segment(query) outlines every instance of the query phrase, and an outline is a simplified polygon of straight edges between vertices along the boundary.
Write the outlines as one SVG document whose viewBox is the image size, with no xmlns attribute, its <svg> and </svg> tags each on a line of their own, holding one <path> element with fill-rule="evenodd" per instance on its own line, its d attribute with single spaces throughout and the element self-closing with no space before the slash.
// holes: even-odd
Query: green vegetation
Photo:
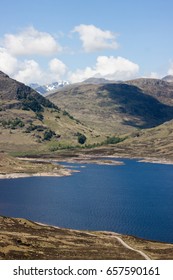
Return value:
<svg viewBox="0 0 173 280">
<path fill-rule="evenodd" d="M 44 116 L 39 112 L 36 113 L 36 118 L 41 121 L 45 120 L 44 119 Z"/>
<path fill-rule="evenodd" d="M 170 105 L 166 105 L 161 102 L 161 99 L 158 101 L 160 95 L 165 96 L 168 100 L 168 96 L 172 96 L 172 87 L 170 84 L 165 90 L 164 86 L 160 87 L 156 82 L 152 85 L 149 80 L 149 85 L 145 87 L 145 91 L 137 87 L 139 86 L 130 85 L 123 83 L 95 84 L 86 84 L 82 83 L 78 85 L 74 84 L 69 87 L 60 89 L 58 92 L 51 94 L 48 98 L 53 102 L 68 112 L 76 119 L 80 120 L 80 122 L 102 136 L 110 135 L 116 132 L 120 135 L 133 132 L 138 128 L 152 128 L 173 118 L 173 109 Z M 147 95 L 149 86 L 151 94 Z M 152 98 L 152 92 L 155 92 Z M 169 98 L 171 103 L 173 99 Z"/>
<path fill-rule="evenodd" d="M 54 141 L 53 143 L 52 141 L 49 147 L 49 149 L 52 153 L 53 152 L 60 150 L 67 150 L 80 148 L 80 146 L 78 145 L 72 145 L 60 142 Z"/>
<path fill-rule="evenodd" d="M 78 143 L 82 145 L 86 142 L 87 139 L 85 135 L 80 133 L 77 133 L 78 139 Z"/>
<path fill-rule="evenodd" d="M 49 140 L 54 136 L 57 134 L 53 131 L 51 130 L 46 130 L 44 133 L 43 140 L 49 141 L 47 140 Z"/>
<path fill-rule="evenodd" d="M 30 109 L 35 112 L 43 112 L 44 110 L 42 106 L 38 103 L 38 101 L 29 97 L 28 100 L 23 101 L 22 105 L 23 103 L 23 105 L 22 109 L 24 110 L 28 110 Z"/>
<path fill-rule="evenodd" d="M 116 144 L 125 140 L 127 138 L 122 138 L 113 136 L 111 137 L 107 137 L 106 142 L 105 140 L 104 144 L 109 144 L 107 145 L 112 144 Z"/>
<path fill-rule="evenodd" d="M 106 151 L 106 149 L 116 154 L 121 153 L 137 156 L 146 155 L 158 155 L 171 158 L 172 154 L 173 125 L 171 119 L 173 118 L 172 85 L 159 80 L 147 79 L 141 79 L 125 83 L 95 84 L 88 84 L 72 85 L 59 91 L 49 96 L 50 100 L 56 102 L 57 106 L 30 88 L 2 74 L 0 76 L 0 92 L 1 96 L 0 105 L 0 149 L 4 152 L 14 152 L 31 151 L 44 153 L 64 149 L 90 149 L 98 147 L 106 146 L 98 150 Z M 156 126 L 163 122 L 163 126 Z M 142 128 L 152 128 L 146 130 Z M 129 135 L 128 138 L 123 135 Z"/>
<path fill-rule="evenodd" d="M 74 117 L 69 114 L 65 109 L 63 112 L 64 117 L 65 116 L 67 116 L 71 119 L 74 120 Z"/>
<path fill-rule="evenodd" d="M 36 92 L 35 92 L 28 87 L 26 86 L 22 86 L 18 88 L 17 93 L 17 99 L 21 101 L 22 103 L 22 109 L 25 110 L 31 110 L 37 113 L 42 112 L 44 111 L 44 107 L 49 108 L 53 108 L 57 110 L 59 110 L 58 107 L 51 102 L 47 99 L 42 96 Z"/>
<path fill-rule="evenodd" d="M 40 125 L 34 125 L 32 122 L 27 128 L 26 126 L 25 133 L 29 133 L 36 130 L 39 132 L 43 131 L 47 129 L 47 127 Z"/>
<path fill-rule="evenodd" d="M 91 144 L 85 144 L 87 143 L 80 144 L 82 143 L 78 142 L 79 144 L 74 145 L 58 141 L 51 141 L 50 146 L 49 144 L 49 149 L 51 152 L 55 152 L 55 151 L 67 149 L 67 150 L 72 149 L 80 149 L 78 148 L 87 149 L 92 149 L 106 145 L 112 144 L 116 145 L 118 143 L 122 142 L 128 138 L 126 137 L 119 137 L 111 136 L 113 137 L 108 137 L 105 141 Z M 77 133 L 77 136 L 82 138 L 79 139 L 83 139 L 81 141 L 85 139 L 84 136 L 86 137 L 86 136 L 80 133 Z"/>
<path fill-rule="evenodd" d="M 4 119 L 0 121 L 3 127 L 5 128 L 12 129 L 16 129 L 18 127 L 24 127 L 25 125 L 21 119 L 20 118 L 16 118 L 14 119 L 4 120 Z"/>
</svg>

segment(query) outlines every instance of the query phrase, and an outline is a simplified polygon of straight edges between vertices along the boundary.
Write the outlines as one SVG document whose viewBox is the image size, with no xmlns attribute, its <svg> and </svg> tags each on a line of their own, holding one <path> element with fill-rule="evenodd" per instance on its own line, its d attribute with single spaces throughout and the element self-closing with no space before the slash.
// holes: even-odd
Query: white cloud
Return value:
<svg viewBox="0 0 173 280">
<path fill-rule="evenodd" d="M 170 67 L 167 73 L 169 75 L 173 75 L 173 63 L 171 63 Z"/>
<path fill-rule="evenodd" d="M 79 33 L 80 39 L 82 41 L 84 50 L 87 52 L 100 51 L 100 50 L 109 49 L 117 49 L 118 47 L 118 45 L 116 41 L 115 42 L 116 37 L 114 33 L 108 30 L 103 30 L 93 25 L 86 25 L 82 24 L 80 25 L 75 27 L 72 32 L 76 32 Z"/>
<path fill-rule="evenodd" d="M 15 78 L 15 79 L 26 84 L 35 82 L 39 82 L 38 83 L 43 81 L 45 75 L 43 71 L 41 69 L 39 65 L 36 61 L 32 60 L 25 60 L 25 61 L 20 63 L 20 68 L 18 72 L 12 77 Z"/>
<path fill-rule="evenodd" d="M 3 48 L 0 48 L 0 70 L 10 75 L 14 73 L 17 69 L 18 65 L 17 59 L 7 52 L 7 50 Z"/>
<path fill-rule="evenodd" d="M 55 76 L 56 76 L 58 80 L 62 78 L 62 76 L 64 76 L 67 71 L 67 66 L 60 60 L 56 58 L 52 59 L 49 63 L 49 67 L 51 71 L 54 75 Z"/>
<path fill-rule="evenodd" d="M 53 36 L 48 33 L 44 32 L 37 31 L 34 27 L 30 27 L 25 29 L 21 32 L 17 34 L 5 34 L 4 39 L 4 46 L 8 51 L 10 53 L 17 56 L 20 55 L 50 55 L 58 52 L 62 50 L 62 48 L 57 42 L 54 38 Z"/>
<path fill-rule="evenodd" d="M 75 72 L 74 73 L 70 73 L 69 78 L 70 82 L 80 82 L 88 78 L 93 77 L 99 78 L 102 77 L 111 80 L 125 80 L 133 78 L 137 74 L 139 70 L 139 66 L 136 64 L 125 58 L 121 57 L 117 57 L 109 56 L 111 57 L 105 56 L 100 56 L 97 58 L 96 65 L 93 67 L 87 67 L 84 69 L 79 69 Z"/>
<path fill-rule="evenodd" d="M 47 70 L 42 69 L 38 63 L 34 60 L 26 60 L 23 62 L 19 62 L 20 67 L 18 71 L 13 77 L 17 80 L 26 84 L 34 83 L 45 84 L 50 83 L 54 81 L 58 81 L 63 79 L 64 74 L 66 73 L 67 69 L 66 65 L 61 61 L 55 58 L 49 61 L 49 68 L 47 68 Z"/>
<path fill-rule="evenodd" d="M 159 73 L 155 72 L 151 72 L 149 76 L 146 78 L 159 79 L 161 78 L 161 75 Z"/>
</svg>

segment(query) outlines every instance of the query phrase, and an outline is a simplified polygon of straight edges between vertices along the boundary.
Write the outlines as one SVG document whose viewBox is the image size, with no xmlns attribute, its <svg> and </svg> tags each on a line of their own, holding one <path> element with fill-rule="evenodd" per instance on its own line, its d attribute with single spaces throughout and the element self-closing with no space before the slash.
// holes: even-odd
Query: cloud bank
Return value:
<svg viewBox="0 0 173 280">
<path fill-rule="evenodd" d="M 5 34 L 3 39 L 1 40 L 0 53 L 0 69 L 14 78 L 26 84 L 33 83 L 43 84 L 64 79 L 68 79 L 71 83 L 80 82 L 90 77 L 103 78 L 111 80 L 127 80 L 136 77 L 139 71 L 139 65 L 128 59 L 120 56 L 111 56 L 101 55 L 97 57 L 94 65 L 85 67 L 84 69 L 77 69 L 72 72 L 64 62 L 57 57 L 60 51 L 61 53 L 65 48 L 61 46 L 53 36 L 46 32 L 42 32 L 32 27 L 28 27 L 15 34 Z M 78 33 L 84 50 L 89 56 L 89 53 L 104 50 L 114 50 L 118 48 L 118 44 L 116 41 L 116 35 L 112 32 L 108 30 L 103 30 L 93 25 L 86 25 L 82 24 L 77 26 L 73 29 L 73 33 Z M 44 69 L 38 61 L 44 61 Z M 173 68 L 172 66 L 168 72 L 172 73 Z"/>
<path fill-rule="evenodd" d="M 55 81 L 61 79 L 66 72 L 67 68 L 65 64 L 60 60 L 55 57 L 47 62 L 47 69 L 43 70 L 37 61 L 33 59 L 27 59 L 27 56 L 41 56 L 42 58 L 54 55 L 62 51 L 63 49 L 59 43 L 55 39 L 51 34 L 45 32 L 41 32 L 37 30 L 33 27 L 29 27 L 24 29 L 20 32 L 16 34 L 5 34 L 3 39 L 1 40 L 0 55 L 0 70 L 6 73 L 12 77 L 22 82 L 27 84 L 33 82 L 42 83 L 40 84 Z M 21 57 L 24 56 L 25 58 Z"/>
<path fill-rule="evenodd" d="M 136 64 L 127 59 L 122 57 L 104 56 L 99 56 L 97 59 L 95 66 L 91 67 L 87 67 L 84 69 L 79 69 L 75 71 L 76 72 L 70 74 L 69 79 L 72 82 L 80 82 L 88 78 L 92 77 L 101 78 L 105 78 L 111 80 L 124 80 L 132 78 L 137 74 L 139 70 L 139 66 Z"/>
</svg>

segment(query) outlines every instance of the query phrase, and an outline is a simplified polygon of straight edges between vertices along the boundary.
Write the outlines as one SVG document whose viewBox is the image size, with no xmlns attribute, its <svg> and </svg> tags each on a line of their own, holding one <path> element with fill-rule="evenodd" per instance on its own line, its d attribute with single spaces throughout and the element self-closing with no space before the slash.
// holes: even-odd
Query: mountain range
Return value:
<svg viewBox="0 0 173 280">
<path fill-rule="evenodd" d="M 60 88 L 53 93 L 45 97 L 30 87 L 11 78 L 0 70 L 0 172 L 2 176 L 38 174 L 56 176 L 69 175 L 70 171 L 58 165 L 56 161 L 71 161 L 86 162 L 102 158 L 102 162 L 98 160 L 98 164 L 111 164 L 103 158 L 108 156 L 145 158 L 145 160 L 154 161 L 159 159 L 173 162 L 173 84 L 170 78 L 158 79 L 139 79 L 123 82 L 114 82 L 91 79 L 79 84 L 75 84 Z M 31 259 L 36 257 L 50 259 L 55 257 L 65 259 L 70 257 L 78 259 L 83 257 L 87 259 L 94 258 L 120 259 L 124 258 L 135 259 L 144 256 L 144 251 L 153 259 L 172 259 L 172 244 L 153 242 L 126 235 L 114 234 L 107 232 L 90 232 L 64 229 L 40 225 L 27 220 L 4 217 L 0 217 L 3 244 L 1 252 L 1 259 L 14 259 L 18 258 Z M 51 236 L 51 248 L 47 241 L 47 236 Z M 76 244 L 80 245 L 76 254 Z M 122 247 L 124 240 L 127 245 Z M 64 252 L 64 243 L 67 248 Z M 12 247 L 14 250 L 6 250 Z M 90 248 L 94 249 L 92 254 Z"/>
<path fill-rule="evenodd" d="M 140 129 L 145 128 L 150 128 L 161 124 L 172 119 L 173 117 L 173 109 L 172 104 L 173 88 L 172 84 L 161 80 L 147 79 L 139 79 L 137 80 L 129 81 L 125 83 L 119 82 L 120 83 L 86 84 L 84 83 L 71 85 L 67 87 L 60 89 L 56 92 L 48 96 L 48 99 L 55 104 L 57 104 L 63 109 L 65 109 L 76 118 L 81 120 L 84 124 L 94 129 L 97 128 L 101 133 L 114 134 L 120 134 L 130 132 L 136 128 Z"/>
<path fill-rule="evenodd" d="M 29 84 L 30 87 L 35 90 L 39 93 L 44 95 L 45 94 L 51 92 L 70 84 L 68 81 L 58 81 L 60 82 L 55 82 L 44 85 L 40 85 L 36 83 L 33 83 Z"/>
<path fill-rule="evenodd" d="M 83 143 L 96 146 L 105 144 L 116 143 L 109 140 L 113 137 L 126 140 L 114 146 L 120 151 L 125 150 L 132 154 L 132 150 L 136 152 L 138 145 L 142 147 L 143 153 L 154 153 L 157 144 L 158 153 L 161 155 L 161 150 L 171 158 L 172 152 L 171 145 L 173 138 L 173 83 L 165 81 L 165 79 L 139 79 L 123 82 L 108 82 L 105 80 L 89 80 L 83 83 L 73 84 L 60 88 L 53 93 L 45 97 L 30 87 L 12 79 L 4 73 L 0 71 L 0 151 L 8 151 L 49 152 L 68 147 L 82 147 Z M 78 141 L 81 136 L 84 142 Z"/>
<path fill-rule="evenodd" d="M 63 81 L 53 82 L 48 84 L 42 85 L 41 85 L 37 83 L 33 83 L 29 84 L 30 87 L 35 90 L 41 94 L 48 94 L 54 92 L 60 88 L 62 88 L 68 85 L 70 85 L 70 83 L 71 82 L 62 80 Z M 109 80 L 104 78 L 98 78 L 92 77 L 83 81 L 82 84 L 101 84 L 118 83 L 122 83 L 122 81 Z M 173 82 L 173 77 L 172 75 L 168 75 L 164 77 L 161 80 L 168 82 Z M 145 79 L 140 79 L 143 80 L 147 80 Z"/>
</svg>

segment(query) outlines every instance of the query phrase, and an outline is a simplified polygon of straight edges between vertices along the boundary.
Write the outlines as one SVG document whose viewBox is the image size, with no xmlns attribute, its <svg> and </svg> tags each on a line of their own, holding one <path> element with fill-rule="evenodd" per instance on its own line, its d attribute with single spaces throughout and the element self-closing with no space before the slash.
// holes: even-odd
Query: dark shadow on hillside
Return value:
<svg viewBox="0 0 173 280">
<path fill-rule="evenodd" d="M 132 120 L 127 121 L 123 121 L 123 124 L 132 126 L 140 128 L 150 128 L 161 124 L 165 122 L 173 119 L 173 107 L 164 104 L 160 102 L 155 98 L 142 91 L 142 90 L 135 86 L 124 84 L 107 84 L 99 87 L 99 95 L 103 91 L 107 91 L 108 95 L 111 99 L 113 103 L 118 105 L 117 111 L 123 116 L 127 116 L 138 119 L 136 121 Z"/>
</svg>

